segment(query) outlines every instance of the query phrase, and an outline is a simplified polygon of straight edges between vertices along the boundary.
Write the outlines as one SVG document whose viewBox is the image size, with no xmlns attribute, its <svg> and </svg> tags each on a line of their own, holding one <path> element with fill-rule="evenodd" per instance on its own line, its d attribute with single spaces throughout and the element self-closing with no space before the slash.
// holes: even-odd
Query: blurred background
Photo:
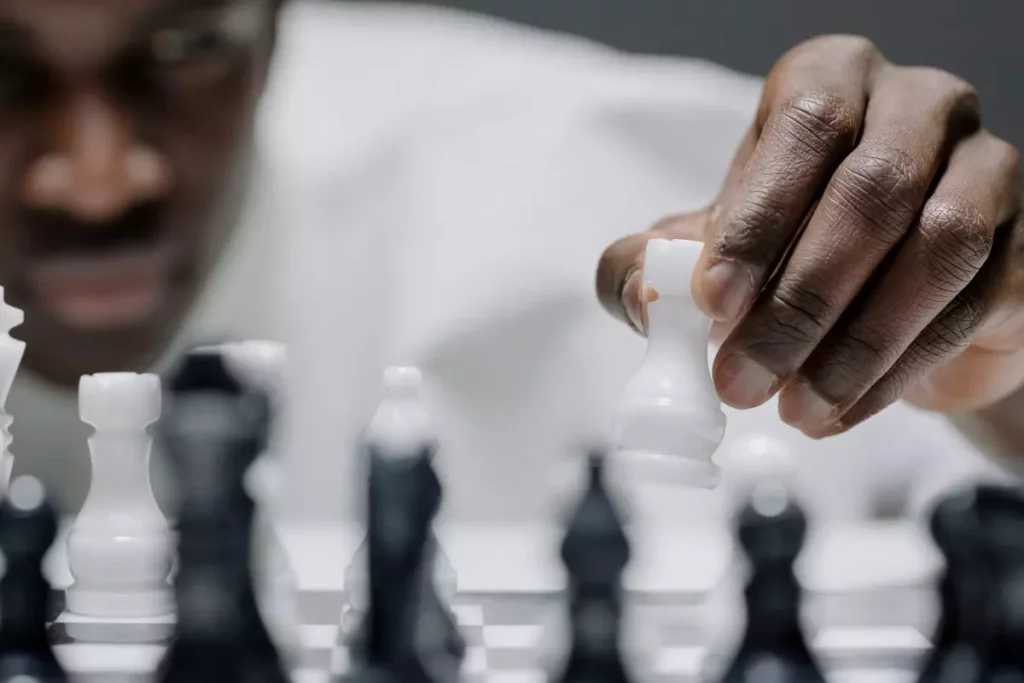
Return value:
<svg viewBox="0 0 1024 683">
<path fill-rule="evenodd" d="M 1014 0 L 860 0 L 856 2 L 809 0 L 419 0 L 420 4 L 440 5 L 484 13 L 539 27 L 585 36 L 627 51 L 700 57 L 749 74 L 763 75 L 786 49 L 809 37 L 826 33 L 854 33 L 872 38 L 891 60 L 903 63 L 935 65 L 968 78 L 981 92 L 987 127 L 1020 147 L 1024 147 L 1024 88 L 1014 73 L 1024 62 L 1024 3 Z"/>
</svg>

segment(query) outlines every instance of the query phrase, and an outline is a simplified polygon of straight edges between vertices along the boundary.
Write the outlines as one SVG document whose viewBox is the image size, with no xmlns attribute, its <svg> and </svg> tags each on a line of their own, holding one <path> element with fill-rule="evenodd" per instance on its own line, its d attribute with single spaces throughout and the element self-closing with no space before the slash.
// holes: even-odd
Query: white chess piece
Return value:
<svg viewBox="0 0 1024 683">
<path fill-rule="evenodd" d="M 654 298 L 648 305 L 648 343 L 646 355 L 638 371 L 627 385 L 617 418 L 616 429 L 620 450 L 609 462 L 617 477 L 636 478 L 655 483 L 683 484 L 701 488 L 714 488 L 719 481 L 720 473 L 712 458 L 723 438 L 726 420 L 708 368 L 708 347 L 711 322 L 696 305 L 691 294 L 691 277 L 702 247 L 701 243 L 683 240 L 652 239 L 647 243 L 643 273 L 644 285 Z"/>
<path fill-rule="evenodd" d="M 732 512 L 740 506 L 744 505 L 757 486 L 766 481 L 771 481 L 794 491 L 798 485 L 798 462 L 792 446 L 777 436 L 759 433 L 747 433 L 726 440 L 715 459 L 722 469 L 722 491 Z"/>
<path fill-rule="evenodd" d="M 171 537 L 168 525 L 154 497 L 149 478 L 149 463 L 152 441 L 146 429 L 159 418 L 161 407 L 160 379 L 154 374 L 118 373 L 101 373 L 82 377 L 79 386 L 80 418 L 96 429 L 89 439 L 92 468 L 92 483 L 86 500 L 73 526 L 67 542 L 67 559 L 74 583 L 66 592 L 66 610 L 84 616 L 117 618 L 167 615 L 174 610 L 168 576 L 171 569 Z"/>
<path fill-rule="evenodd" d="M 10 430 L 12 416 L 6 412 L 5 404 L 25 351 L 25 343 L 10 336 L 11 330 L 24 322 L 24 315 L 21 310 L 3 301 L 4 290 L 0 286 L 0 438 L 2 438 L 2 453 L 0 453 L 0 491 L 6 490 L 12 471 L 14 459 L 9 447 L 12 441 Z"/>
<path fill-rule="evenodd" d="M 423 393 L 423 381 L 421 372 L 416 367 L 394 366 L 385 369 L 383 376 L 383 397 L 365 432 L 366 440 L 382 445 L 391 453 L 411 452 L 425 443 L 438 443 L 436 428 Z M 368 594 L 368 551 L 364 539 L 345 573 L 345 591 L 353 610 L 346 615 L 345 627 L 350 630 L 356 625 L 358 617 L 367 606 Z M 443 550 L 439 544 L 436 549 L 434 572 L 435 587 L 443 604 L 450 605 L 457 591 L 457 574 Z"/>
<path fill-rule="evenodd" d="M 266 391 L 272 404 L 275 415 L 267 449 L 256 461 L 247 475 L 247 488 L 258 504 L 253 533 L 253 564 L 260 610 L 277 645 L 291 656 L 298 656 L 301 645 L 299 635 L 301 622 L 298 610 L 298 581 L 288 554 L 279 534 L 275 521 L 280 516 L 284 472 L 281 449 L 283 431 L 280 427 L 286 386 L 286 349 L 283 344 L 271 341 L 250 340 L 224 344 L 219 347 L 229 368 L 245 380 Z"/>
</svg>

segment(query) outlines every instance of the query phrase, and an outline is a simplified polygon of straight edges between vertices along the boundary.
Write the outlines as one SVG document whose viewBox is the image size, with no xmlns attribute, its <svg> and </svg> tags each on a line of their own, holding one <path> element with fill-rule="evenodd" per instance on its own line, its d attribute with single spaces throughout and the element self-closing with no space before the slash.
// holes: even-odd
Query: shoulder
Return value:
<svg viewBox="0 0 1024 683">
<path fill-rule="evenodd" d="M 698 60 L 628 55 L 586 40 L 454 10 L 385 3 L 341 3 L 294 0 L 282 18 L 278 51 L 262 114 L 263 133 L 270 148 L 311 170 L 339 172 L 367 156 L 407 143 L 410 138 L 449 134 L 452 127 L 514 119 L 518 112 L 550 111 L 553 122 L 573 118 L 628 119 L 631 132 L 639 127 L 687 126 L 687 117 L 698 125 L 702 119 L 716 120 L 732 146 L 735 142 L 734 125 L 748 125 L 759 94 L 760 80 Z"/>
</svg>

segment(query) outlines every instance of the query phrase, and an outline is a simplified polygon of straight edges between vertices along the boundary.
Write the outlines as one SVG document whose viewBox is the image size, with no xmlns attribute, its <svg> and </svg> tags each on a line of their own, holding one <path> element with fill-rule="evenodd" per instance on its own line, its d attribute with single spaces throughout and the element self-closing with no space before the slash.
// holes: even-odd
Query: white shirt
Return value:
<svg viewBox="0 0 1024 683">
<path fill-rule="evenodd" d="M 272 338 L 287 341 L 290 373 L 286 420 L 287 513 L 317 518 L 354 514 L 360 502 L 359 466 L 351 445 L 379 400 L 381 370 L 391 364 L 415 364 L 424 372 L 443 439 L 439 462 L 446 485 L 445 515 L 471 520 L 550 520 L 565 492 L 564 464 L 582 439 L 607 435 L 614 406 L 643 355 L 644 341 L 600 310 L 594 294 L 594 270 L 602 249 L 624 234 L 643 230 L 665 215 L 704 207 L 716 193 L 738 140 L 752 119 L 759 92 L 758 80 L 694 60 L 628 56 L 585 41 L 449 11 L 400 5 L 317 4 L 293 3 L 283 19 L 278 54 L 260 118 L 258 146 L 262 163 L 237 239 L 181 341 L 227 333 L 237 338 Z M 726 450 L 749 434 L 774 434 L 804 459 L 801 484 L 816 514 L 865 515 L 878 491 L 920 481 L 927 462 L 930 484 L 984 468 L 976 453 L 942 418 L 897 405 L 848 435 L 815 444 L 779 423 L 774 405 L 740 414 L 731 411 Z M 22 372 L 7 404 L 15 419 L 15 471 L 34 471 L 57 487 L 65 504 L 75 508 L 85 495 L 89 470 L 85 427 L 77 421 L 74 398 L 47 390 Z M 653 515 L 672 523 L 720 519 L 720 510 L 710 494 L 672 495 Z"/>
</svg>

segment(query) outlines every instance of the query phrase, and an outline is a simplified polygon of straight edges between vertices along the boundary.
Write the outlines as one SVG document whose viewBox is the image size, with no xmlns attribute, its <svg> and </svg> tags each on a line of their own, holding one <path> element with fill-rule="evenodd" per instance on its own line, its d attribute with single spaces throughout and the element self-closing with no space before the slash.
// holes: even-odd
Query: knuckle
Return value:
<svg viewBox="0 0 1024 683">
<path fill-rule="evenodd" d="M 783 198 L 766 188 L 752 188 L 741 203 L 730 209 L 728 217 L 729 229 L 719 232 L 716 242 L 716 250 L 720 253 L 752 263 L 760 263 L 770 256 L 770 249 L 765 248 L 765 235 L 782 235 L 787 219 Z"/>
<path fill-rule="evenodd" d="M 1020 151 L 1016 146 L 1005 140 L 991 135 L 986 134 L 989 148 L 987 155 L 992 161 L 1000 177 L 1018 179 L 1020 174 L 1021 155 Z"/>
<path fill-rule="evenodd" d="M 880 53 L 876 44 L 867 37 L 849 34 L 829 34 L 811 38 L 799 44 L 791 50 L 792 54 L 806 54 L 817 60 L 825 52 L 832 54 L 839 54 L 848 57 L 852 60 L 858 60 L 877 57 Z"/>
<path fill-rule="evenodd" d="M 984 319 L 985 308 L 979 300 L 970 296 L 958 296 L 932 324 L 916 346 L 916 359 L 922 370 L 942 363 L 961 352 L 969 345 L 975 331 Z"/>
<path fill-rule="evenodd" d="M 880 412 L 884 409 L 900 400 L 915 381 L 903 368 L 894 368 L 895 369 L 877 383 L 864 398 L 858 412 L 858 420 L 862 421 Z"/>
<path fill-rule="evenodd" d="M 838 95 L 824 91 L 809 91 L 798 94 L 785 102 L 779 111 L 779 120 L 780 132 L 815 153 L 821 155 L 829 154 L 834 147 L 852 145 L 858 132 L 857 122 L 851 105 Z"/>
<path fill-rule="evenodd" d="M 918 229 L 925 243 L 928 256 L 928 264 L 941 277 L 952 277 L 962 283 L 970 280 L 982 268 L 993 246 L 994 232 L 980 212 L 962 203 L 942 200 L 934 200 L 927 203 L 921 215 Z"/>
<path fill-rule="evenodd" d="M 975 106 L 979 99 L 978 92 L 972 83 L 960 76 L 941 68 L 926 66 L 904 66 L 898 70 L 929 92 L 934 93 L 939 101 L 955 108 L 962 105 Z"/>
<path fill-rule="evenodd" d="M 824 336 L 834 316 L 834 307 L 824 296 L 817 293 L 816 288 L 808 283 L 793 281 L 783 278 L 773 290 L 768 308 L 773 326 L 785 337 L 791 341 L 799 343 L 808 343 L 815 342 Z"/>
<path fill-rule="evenodd" d="M 932 67 L 917 67 L 918 72 L 923 73 L 927 83 L 932 86 L 942 99 L 952 109 L 968 108 L 977 109 L 979 104 L 979 97 L 977 89 L 967 80 L 946 70 Z"/>
<path fill-rule="evenodd" d="M 987 308 L 980 298 L 970 295 L 961 295 L 955 299 L 953 303 L 947 311 L 936 323 L 937 330 L 942 333 L 948 343 L 955 344 L 954 351 L 958 352 L 969 342 L 975 331 L 984 319 Z"/>
<path fill-rule="evenodd" d="M 864 329 L 856 331 L 849 331 L 836 341 L 813 367 L 803 369 L 804 373 L 819 392 L 839 405 L 847 404 L 861 396 L 870 389 L 876 378 L 880 377 L 896 361 L 892 336 L 880 330 Z"/>
<path fill-rule="evenodd" d="M 834 200 L 862 217 L 876 233 L 875 237 L 883 241 L 886 247 L 901 238 L 919 206 L 919 202 L 927 188 L 918 163 L 910 154 L 897 147 L 887 145 L 859 151 L 845 161 L 833 180 L 835 192 Z"/>
</svg>

